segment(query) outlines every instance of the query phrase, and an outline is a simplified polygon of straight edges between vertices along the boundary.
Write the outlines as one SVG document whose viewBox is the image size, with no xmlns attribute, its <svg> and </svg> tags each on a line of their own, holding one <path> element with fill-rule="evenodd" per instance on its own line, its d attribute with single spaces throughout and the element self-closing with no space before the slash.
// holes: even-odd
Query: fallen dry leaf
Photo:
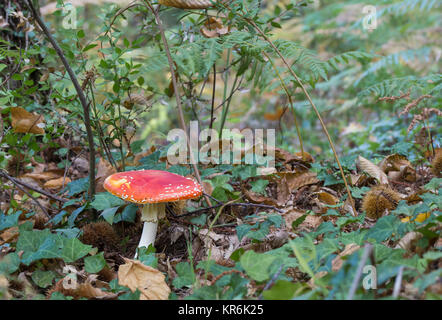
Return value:
<svg viewBox="0 0 442 320">
<path fill-rule="evenodd" d="M 240 244 L 236 235 L 232 235 L 218 234 L 214 232 L 207 229 L 201 229 L 198 235 L 201 240 L 204 244 L 206 252 L 208 258 L 210 253 L 210 259 L 211 259 L 217 262 L 228 260 L 232 253 L 238 248 Z"/>
<path fill-rule="evenodd" d="M 211 183 L 210 182 L 205 180 L 205 181 L 202 182 L 203 189 L 206 194 L 211 195 L 212 195 L 213 189 L 214 189 Z"/>
<path fill-rule="evenodd" d="M 339 199 L 335 196 L 327 192 L 323 191 L 317 193 L 318 199 L 320 201 L 325 204 L 330 205 L 335 205 L 339 203 Z"/>
<path fill-rule="evenodd" d="M 386 174 L 381 170 L 382 169 L 370 161 L 361 156 L 358 156 L 359 165 L 361 169 L 371 176 L 376 179 L 382 184 L 388 184 L 388 178 Z"/>
<path fill-rule="evenodd" d="M 96 183 L 96 192 L 104 192 L 106 191 L 103 186 L 104 180 L 109 176 L 117 172 L 117 170 L 106 160 L 102 158 L 101 157 L 97 166 Z"/>
<path fill-rule="evenodd" d="M 204 24 L 204 25 L 200 30 L 203 35 L 204 36 L 208 38 L 212 38 L 227 34 L 229 31 L 229 27 L 224 26 L 220 18 L 210 17 L 208 18 Z"/>
<path fill-rule="evenodd" d="M 307 215 L 304 220 L 300 225 L 298 225 L 297 229 L 301 230 L 302 229 L 313 230 L 317 228 L 323 221 L 322 216 Z M 296 220 L 301 217 L 306 213 L 302 211 L 290 210 L 283 214 L 284 221 L 285 220 L 286 227 L 290 228 L 292 227 L 292 223 Z"/>
<path fill-rule="evenodd" d="M 301 152 L 297 152 L 296 151 L 295 156 L 302 158 L 305 161 L 312 163 L 316 162 L 315 161 L 312 155 L 309 153 L 305 151 L 303 153 Z"/>
<path fill-rule="evenodd" d="M 398 154 L 394 154 L 386 157 L 378 164 L 381 170 L 388 174 L 388 177 L 393 180 L 399 181 L 401 180 L 410 182 L 414 182 L 420 178 L 416 173 L 416 171 L 406 157 Z"/>
<path fill-rule="evenodd" d="M 421 238 L 422 238 L 423 235 L 420 233 L 412 231 L 413 232 L 409 232 L 406 234 L 404 236 L 398 243 L 395 247 L 396 249 L 401 248 L 407 251 L 411 251 L 413 246 L 413 242 L 415 242 Z"/>
<path fill-rule="evenodd" d="M 427 213 L 422 213 L 418 214 L 415 220 L 413 221 L 421 223 L 423 222 L 431 216 L 431 212 L 425 212 Z M 411 219 L 411 217 L 406 217 L 402 219 L 401 218 L 401 222 L 409 222 Z"/>
<path fill-rule="evenodd" d="M 13 107 L 10 109 L 11 115 L 11 125 L 15 133 L 25 133 L 44 134 L 45 132 L 43 128 L 44 126 L 43 120 L 43 116 L 31 113 L 20 107 Z"/>
<path fill-rule="evenodd" d="M 400 168 L 404 166 L 411 166 L 411 164 L 407 159 L 406 157 L 398 154 L 393 154 L 384 158 L 379 164 L 379 168 L 386 173 L 390 172 L 391 171 L 400 171 Z"/>
<path fill-rule="evenodd" d="M 316 286 L 315 281 L 327 275 L 329 273 L 326 271 L 320 271 L 316 273 L 307 283 L 313 289 L 317 287 L 317 284 Z"/>
<path fill-rule="evenodd" d="M 269 121 L 279 121 L 279 120 L 284 113 L 285 113 L 286 109 L 281 107 L 277 107 L 273 112 L 265 113 L 264 112 L 263 118 Z"/>
<path fill-rule="evenodd" d="M 58 178 L 47 181 L 44 185 L 45 188 L 55 189 L 59 188 L 64 187 L 69 183 L 71 182 L 71 179 L 67 177 L 66 178 L 62 177 Z"/>
<path fill-rule="evenodd" d="M 109 285 L 102 281 L 97 280 L 97 275 L 89 275 L 85 282 L 81 283 L 73 282 L 71 278 L 68 276 L 58 281 L 53 288 L 48 291 L 47 296 L 49 297 L 55 292 L 59 292 L 66 296 L 71 296 L 75 299 L 85 298 L 90 299 L 115 299 L 119 296 L 117 294 L 101 290 L 101 288 L 105 288 L 109 289 Z"/>
<path fill-rule="evenodd" d="M 171 291 L 165 281 L 165 276 L 158 270 L 145 265 L 139 261 L 125 258 L 124 259 L 126 263 L 119 266 L 118 274 L 119 284 L 128 287 L 133 292 L 137 289 L 141 292 L 140 296 L 140 300 L 167 300 Z"/>
<path fill-rule="evenodd" d="M 57 170 L 52 170 L 41 172 L 37 172 L 27 173 L 22 176 L 22 177 L 31 178 L 35 180 L 41 180 L 45 182 L 52 180 L 57 179 L 63 176 L 65 170 L 61 169 L 55 169 Z"/>
<path fill-rule="evenodd" d="M 0 275 L 0 293 L 3 297 L 3 299 L 8 300 L 11 298 L 11 297 L 8 291 L 9 286 L 9 282 L 7 278 L 3 275 Z"/>
<path fill-rule="evenodd" d="M 336 272 L 337 271 L 341 268 L 345 260 L 341 259 L 345 256 L 350 255 L 359 249 L 360 249 L 360 246 L 355 244 L 356 243 L 350 243 L 352 244 L 347 244 L 342 252 L 338 254 L 339 255 L 335 257 L 332 262 L 332 271 Z"/>
<path fill-rule="evenodd" d="M 281 161 L 285 163 L 294 160 L 301 160 L 301 157 L 294 155 L 287 151 L 283 149 L 279 148 L 274 148 L 275 150 L 275 158 L 277 161 Z"/>
<path fill-rule="evenodd" d="M 248 186 L 248 181 L 251 179 L 245 179 L 247 180 L 243 180 L 243 182 L 241 185 L 241 189 L 246 199 L 247 199 L 253 203 L 257 203 L 275 206 L 275 205 L 279 205 L 279 203 L 276 199 L 269 197 L 263 195 L 252 191 L 250 189 Z M 263 176 L 263 179 L 267 179 L 267 176 Z"/>
<path fill-rule="evenodd" d="M 317 183 L 320 181 L 316 178 L 316 173 L 308 171 L 303 171 L 305 172 L 281 172 L 276 174 L 280 177 L 281 177 L 281 180 L 284 179 L 286 180 L 288 187 L 290 191 L 296 190 L 304 186 Z"/>
<path fill-rule="evenodd" d="M 18 238 L 19 234 L 19 232 L 18 227 L 12 227 L 2 231 L 0 234 L 0 245 L 2 245 L 5 243 L 9 243 L 16 240 Z"/>
</svg>

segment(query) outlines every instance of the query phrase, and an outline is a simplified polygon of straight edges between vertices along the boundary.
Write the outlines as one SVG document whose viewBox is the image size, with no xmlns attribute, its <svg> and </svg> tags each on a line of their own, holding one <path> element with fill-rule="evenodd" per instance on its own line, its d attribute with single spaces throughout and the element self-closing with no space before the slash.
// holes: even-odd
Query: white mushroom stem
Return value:
<svg viewBox="0 0 442 320">
<path fill-rule="evenodd" d="M 165 217 L 165 203 L 148 203 L 143 206 L 142 210 L 141 221 L 144 221 L 143 229 L 138 248 L 143 247 L 148 247 L 151 243 L 153 247 L 155 241 L 158 223 L 158 220 Z M 135 257 L 136 259 L 138 252 L 136 252 Z"/>
</svg>

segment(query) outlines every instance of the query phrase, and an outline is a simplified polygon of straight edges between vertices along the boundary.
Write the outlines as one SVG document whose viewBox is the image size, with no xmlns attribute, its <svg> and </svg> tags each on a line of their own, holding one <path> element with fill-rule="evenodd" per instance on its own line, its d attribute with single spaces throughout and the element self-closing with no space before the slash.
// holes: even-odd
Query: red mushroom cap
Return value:
<svg viewBox="0 0 442 320">
<path fill-rule="evenodd" d="M 150 203 L 169 202 L 196 198 L 202 195 L 202 187 L 192 179 L 181 176 L 170 172 L 158 170 L 141 170 L 139 171 L 130 171 L 115 173 L 105 179 L 103 186 L 108 192 L 125 200 L 136 203 Z"/>
</svg>

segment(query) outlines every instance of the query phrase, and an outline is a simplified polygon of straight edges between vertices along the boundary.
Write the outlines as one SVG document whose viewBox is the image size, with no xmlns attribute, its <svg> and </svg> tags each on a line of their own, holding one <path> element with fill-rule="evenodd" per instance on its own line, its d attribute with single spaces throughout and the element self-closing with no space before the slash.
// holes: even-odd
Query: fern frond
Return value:
<svg viewBox="0 0 442 320">
<path fill-rule="evenodd" d="M 431 94 L 440 96 L 441 92 L 442 82 L 442 74 L 433 74 L 428 76 L 422 77 L 411 76 L 395 78 L 386 80 L 371 86 L 365 89 L 358 94 L 358 98 L 361 99 L 361 98 L 374 95 L 376 97 L 380 97 L 398 95 L 402 92 L 406 92 L 410 88 L 428 89 L 427 90 L 423 90 L 422 94 Z"/>
<path fill-rule="evenodd" d="M 327 81 L 327 64 L 323 61 L 318 58 L 315 52 L 306 48 L 302 46 L 298 43 L 293 41 L 285 40 L 277 40 L 273 42 L 283 56 L 289 58 L 294 59 L 294 64 L 296 64 L 304 67 L 312 72 L 312 78 L 315 82 L 322 78 Z"/>
<path fill-rule="evenodd" d="M 331 58 L 327 61 L 328 66 L 336 70 L 339 70 L 338 65 L 341 64 L 347 64 L 352 60 L 370 60 L 379 55 L 377 55 L 359 51 L 350 51 L 335 56 Z"/>
<path fill-rule="evenodd" d="M 440 7 L 440 1 L 434 0 L 405 0 L 403 1 L 395 2 L 388 5 L 376 11 L 376 18 L 378 19 L 383 16 L 388 14 L 395 15 L 403 15 L 417 10 L 421 12 L 425 11 L 429 12 L 430 10 L 435 9 Z M 354 23 L 352 27 L 357 27 L 362 24 L 364 18 L 361 18 Z"/>
<path fill-rule="evenodd" d="M 361 74 L 355 81 L 355 86 L 368 75 L 372 74 L 381 69 L 389 66 L 398 64 L 402 61 L 407 62 L 414 60 L 428 60 L 432 49 L 429 47 L 422 47 L 422 48 L 406 50 L 394 53 L 383 58 L 371 64 L 368 69 Z"/>
</svg>

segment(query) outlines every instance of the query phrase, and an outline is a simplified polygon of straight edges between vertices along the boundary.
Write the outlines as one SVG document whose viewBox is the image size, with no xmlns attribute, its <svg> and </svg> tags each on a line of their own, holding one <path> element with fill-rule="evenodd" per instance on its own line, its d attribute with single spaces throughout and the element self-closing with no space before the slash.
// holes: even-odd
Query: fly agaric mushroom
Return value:
<svg viewBox="0 0 442 320">
<path fill-rule="evenodd" d="M 140 170 L 115 173 L 105 179 L 103 186 L 110 193 L 124 200 L 136 203 L 143 204 L 141 220 L 144 222 L 141 238 L 138 247 L 147 247 L 154 244 L 157 230 L 158 220 L 165 217 L 165 203 L 196 198 L 202 196 L 202 187 L 192 179 L 181 176 L 170 172 L 158 170 Z"/>
</svg>

